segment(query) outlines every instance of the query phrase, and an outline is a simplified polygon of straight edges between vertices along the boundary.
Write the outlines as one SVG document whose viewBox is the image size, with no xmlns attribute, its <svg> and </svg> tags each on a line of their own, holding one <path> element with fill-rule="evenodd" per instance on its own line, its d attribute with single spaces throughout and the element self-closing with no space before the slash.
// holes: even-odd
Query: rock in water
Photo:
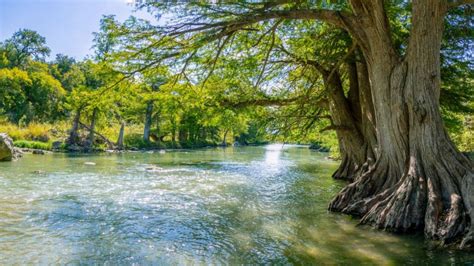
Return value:
<svg viewBox="0 0 474 266">
<path fill-rule="evenodd" d="M 84 165 L 93 166 L 95 166 L 97 164 L 93 162 L 84 162 Z"/>
<path fill-rule="evenodd" d="M 45 152 L 42 150 L 41 150 L 36 149 L 32 151 L 33 154 L 40 155 L 45 155 Z"/>
<path fill-rule="evenodd" d="M 0 133 L 0 161 L 11 161 L 18 158 L 19 154 L 15 148 L 14 147 L 12 139 L 6 134 L 4 133 Z"/>
</svg>

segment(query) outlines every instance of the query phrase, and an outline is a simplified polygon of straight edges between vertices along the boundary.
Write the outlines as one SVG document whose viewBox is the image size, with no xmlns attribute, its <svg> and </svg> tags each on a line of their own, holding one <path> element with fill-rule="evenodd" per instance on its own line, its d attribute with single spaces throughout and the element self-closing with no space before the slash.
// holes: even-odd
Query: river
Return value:
<svg viewBox="0 0 474 266">
<path fill-rule="evenodd" d="M 136 264 L 140 265 L 213 264 L 371 264 L 379 265 L 408 264 L 430 265 L 457 264 L 474 265 L 474 253 L 439 249 L 420 235 L 396 235 L 357 225 L 357 220 L 348 216 L 326 211 L 328 202 L 344 186 L 344 182 L 332 180 L 331 173 L 337 168 L 337 162 L 326 159 L 327 154 L 314 152 L 303 146 L 274 144 L 261 147 L 218 148 L 184 151 L 169 151 L 165 153 L 133 152 L 118 154 L 75 155 L 67 154 L 27 155 L 15 162 L 0 163 L 0 264 Z"/>
</svg>

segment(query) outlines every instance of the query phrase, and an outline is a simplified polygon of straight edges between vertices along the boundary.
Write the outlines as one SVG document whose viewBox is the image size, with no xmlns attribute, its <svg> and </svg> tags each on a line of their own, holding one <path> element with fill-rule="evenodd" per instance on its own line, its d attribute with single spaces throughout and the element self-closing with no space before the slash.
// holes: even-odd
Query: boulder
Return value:
<svg viewBox="0 0 474 266">
<path fill-rule="evenodd" d="M 12 139 L 6 134 L 4 133 L 0 133 L 0 161 L 11 161 L 16 159 L 19 157 L 19 153 L 17 149 L 14 147 Z"/>
<path fill-rule="evenodd" d="M 34 154 L 39 155 L 45 155 L 45 151 L 37 149 L 35 149 L 31 152 Z"/>
</svg>

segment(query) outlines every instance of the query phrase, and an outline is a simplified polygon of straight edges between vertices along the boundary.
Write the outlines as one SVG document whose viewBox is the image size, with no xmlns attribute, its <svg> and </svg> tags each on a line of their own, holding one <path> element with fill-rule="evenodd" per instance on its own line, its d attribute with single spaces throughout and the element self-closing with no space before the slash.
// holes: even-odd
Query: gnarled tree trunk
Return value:
<svg viewBox="0 0 474 266">
<path fill-rule="evenodd" d="M 333 125 L 331 129 L 335 129 L 338 138 L 342 160 L 340 166 L 333 175 L 334 178 L 339 179 L 352 180 L 359 174 L 367 170 L 370 165 L 374 163 L 374 153 L 376 142 L 372 102 L 370 94 L 370 86 L 368 80 L 368 74 L 364 63 L 359 63 L 358 67 L 355 62 L 348 62 L 348 72 L 350 84 L 350 89 L 346 98 L 339 72 L 335 70 L 333 73 L 319 69 L 325 81 L 325 85 L 329 93 L 329 109 Z"/>
<path fill-rule="evenodd" d="M 359 174 L 367 170 L 370 165 L 374 163 L 377 140 L 376 141 L 374 111 L 370 90 L 370 85 L 367 67 L 364 60 L 356 64 L 356 57 L 350 49 L 351 60 L 347 62 L 347 70 L 350 86 L 347 97 L 344 92 L 343 84 L 341 78 L 340 72 L 332 66 L 330 70 L 314 60 L 303 60 L 297 57 L 296 60 L 312 66 L 320 73 L 323 78 L 326 91 L 328 96 L 329 110 L 331 121 L 331 125 L 324 130 L 332 129 L 336 131 L 342 161 L 339 167 L 333 175 L 335 179 L 353 180 Z M 285 52 L 291 56 L 296 57 L 287 51 Z"/>
<path fill-rule="evenodd" d="M 473 247 L 474 195 L 474 169 L 471 161 L 458 151 L 449 138 L 444 128 L 439 109 L 440 79 L 440 47 L 444 15 L 447 9 L 446 1 L 413 1 L 412 20 L 413 24 L 408 48 L 405 57 L 401 59 L 397 56 L 391 44 L 388 24 L 382 1 L 351 1 L 359 23 L 361 27 L 350 32 L 360 41 L 365 41 L 363 48 L 364 56 L 368 64 L 376 122 L 378 147 L 376 163 L 365 172 L 356 177 L 355 181 L 342 190 L 338 196 L 331 202 L 330 209 L 362 216 L 362 223 L 368 223 L 387 230 L 402 232 L 423 229 L 427 237 L 440 240 L 444 243 L 459 241 L 464 248 Z"/>
</svg>

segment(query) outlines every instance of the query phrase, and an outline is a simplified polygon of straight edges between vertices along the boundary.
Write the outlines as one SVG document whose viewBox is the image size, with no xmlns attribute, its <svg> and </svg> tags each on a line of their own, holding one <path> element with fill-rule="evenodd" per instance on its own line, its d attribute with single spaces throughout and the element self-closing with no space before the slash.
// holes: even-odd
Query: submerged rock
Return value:
<svg viewBox="0 0 474 266">
<path fill-rule="evenodd" d="M 74 144 L 72 145 L 67 146 L 67 150 L 70 152 L 83 152 L 84 150 L 81 146 Z"/>
<path fill-rule="evenodd" d="M 21 156 L 21 152 L 19 150 L 14 147 L 12 139 L 6 134 L 4 133 L 0 133 L 0 161 L 11 161 L 16 159 Z"/>
<path fill-rule="evenodd" d="M 148 171 L 155 172 L 163 170 L 163 168 L 156 166 L 150 165 L 152 166 L 149 166 L 145 167 L 145 170 Z"/>
<path fill-rule="evenodd" d="M 34 149 L 33 151 L 32 149 L 32 154 L 40 155 L 44 155 L 46 153 L 42 150 Z"/>
</svg>

